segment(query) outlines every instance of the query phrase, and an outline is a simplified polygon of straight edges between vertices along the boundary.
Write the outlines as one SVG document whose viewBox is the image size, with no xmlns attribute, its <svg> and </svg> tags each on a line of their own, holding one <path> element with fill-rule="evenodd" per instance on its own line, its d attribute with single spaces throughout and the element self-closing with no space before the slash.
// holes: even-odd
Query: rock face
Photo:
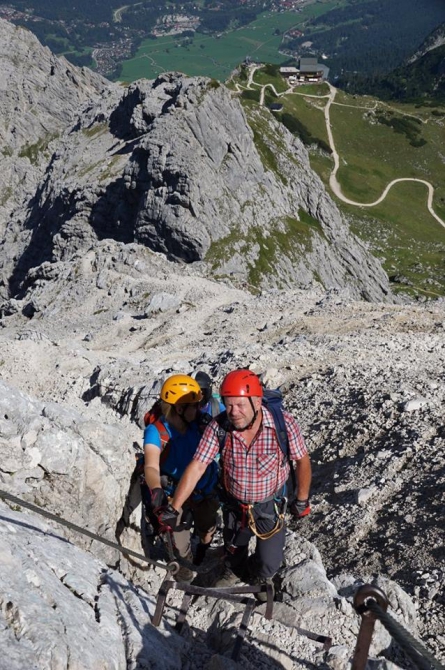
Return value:
<svg viewBox="0 0 445 670">
<path fill-rule="evenodd" d="M 125 488 L 132 472 L 131 430 L 125 431 L 122 426 L 102 423 L 51 402 L 43 404 L 0 382 L 0 451 L 2 484 L 11 492 L 43 507 L 54 513 L 63 513 L 64 509 L 71 509 L 71 522 L 114 540 L 117 521 L 121 516 L 125 500 Z M 105 551 L 104 556 L 112 562 L 113 554 Z"/>
<path fill-rule="evenodd" d="M 35 194 L 38 182 L 45 172 L 59 137 L 73 121 L 79 111 L 92 97 L 97 98 L 105 94 L 111 84 L 89 70 L 76 68 L 63 58 L 56 58 L 48 49 L 43 47 L 33 34 L 0 19 L 0 110 L 2 121 L 0 128 L 0 150 L 2 166 L 0 177 L 0 231 L 3 235 L 7 218 L 18 205 L 32 198 Z"/>
<path fill-rule="evenodd" d="M 125 89 L 56 59 L 27 33 L 1 21 L 0 38 L 4 32 L 7 49 L 0 53 L 3 73 L 3 92 L 0 105 L 8 122 L 3 151 L 9 158 L 2 191 L 4 240 L 2 257 L 3 273 L 10 281 L 8 298 L 17 295 L 29 280 L 28 273 L 43 263 L 69 259 L 75 251 L 86 251 L 100 239 L 140 243 L 173 259 L 188 262 L 205 261 L 208 274 L 231 275 L 255 285 L 305 286 L 317 281 L 326 287 L 348 288 L 356 296 L 371 300 L 392 300 L 387 278 L 379 263 L 351 233 L 311 167 L 305 148 L 265 110 L 250 110 L 247 118 L 235 93 L 209 79 L 167 74 L 152 82 L 140 81 Z M 15 187 L 26 171 L 26 185 L 18 191 Z M 15 61 L 22 63 L 18 71 L 14 70 Z"/>
<path fill-rule="evenodd" d="M 156 629 L 150 623 L 150 617 L 154 612 L 154 598 L 140 592 L 119 573 L 67 541 L 55 529 L 34 516 L 5 509 L 2 504 L 0 518 L 1 551 L 0 596 L 1 619 L 0 648 L 2 655 L 0 667 L 19 670 L 25 667 L 35 670 L 65 670 L 69 668 L 102 668 L 111 670 L 129 668 L 180 669 L 188 644 L 168 631 L 168 624 Z"/>
<path fill-rule="evenodd" d="M 407 63 L 413 63 L 430 51 L 443 46 L 445 43 L 445 24 L 441 24 L 426 38 L 412 57 L 408 59 Z M 440 74 L 439 67 L 437 73 L 439 76 Z"/>
</svg>

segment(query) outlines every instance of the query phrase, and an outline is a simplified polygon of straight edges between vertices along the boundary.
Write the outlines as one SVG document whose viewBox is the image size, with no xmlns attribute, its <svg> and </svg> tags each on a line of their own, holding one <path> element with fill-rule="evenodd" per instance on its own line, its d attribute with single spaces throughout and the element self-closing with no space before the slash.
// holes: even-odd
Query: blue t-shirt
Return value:
<svg viewBox="0 0 445 670">
<path fill-rule="evenodd" d="M 166 460 L 162 462 L 161 471 L 161 475 L 167 475 L 173 478 L 177 484 L 191 461 L 200 441 L 202 435 L 196 422 L 189 423 L 185 434 L 179 433 L 174 427 L 170 426 L 165 418 L 161 416 L 161 420 L 165 427 L 170 437 L 168 445 L 168 454 Z M 218 477 L 218 467 L 216 462 L 212 461 L 207 468 L 204 474 L 198 482 L 195 489 L 194 499 L 198 499 L 204 495 L 208 494 L 215 488 Z M 160 450 L 162 445 L 159 432 L 154 424 L 149 424 L 144 431 L 144 444 L 152 444 L 157 446 Z M 170 491 L 167 487 L 166 492 L 169 494 L 173 493 L 175 487 L 171 487 Z"/>
</svg>

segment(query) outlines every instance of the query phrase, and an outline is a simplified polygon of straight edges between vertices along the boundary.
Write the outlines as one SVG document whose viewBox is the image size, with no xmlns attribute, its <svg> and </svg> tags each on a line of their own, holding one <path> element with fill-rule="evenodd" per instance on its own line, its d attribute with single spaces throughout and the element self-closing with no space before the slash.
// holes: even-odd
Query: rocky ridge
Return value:
<svg viewBox="0 0 445 670">
<path fill-rule="evenodd" d="M 2 238 L 9 217 L 18 206 L 29 201 L 35 194 L 38 182 L 43 176 L 60 136 L 73 121 L 78 113 L 92 98 L 99 98 L 112 88 L 109 82 L 87 69 L 77 69 L 63 58 L 55 57 L 48 49 L 43 47 L 32 33 L 1 19 L 0 24 L 0 109 L 2 121 L 0 128 L 0 148 L 2 159 L 2 170 L 0 176 L 0 229 Z"/>
<path fill-rule="evenodd" d="M 10 166 L 0 195 L 5 207 L 1 261 L 5 286 L 4 297 L 17 297 L 29 283 L 29 273 L 43 264 L 69 260 L 75 251 L 85 252 L 100 239 L 114 239 L 125 243 L 136 242 L 182 262 L 205 262 L 208 275 L 230 275 L 248 283 L 281 286 L 321 284 L 326 287 L 347 287 L 359 298 L 393 301 L 387 278 L 379 263 L 353 235 L 310 165 L 305 147 L 265 110 L 243 111 L 237 94 L 209 79 L 166 74 L 151 82 L 141 80 L 127 88 L 108 83 L 85 70 L 70 69 L 44 49 L 26 32 L 0 20 L 0 38 L 4 32 L 9 48 L 0 54 L 10 76 L 4 81 L 0 106 L 9 122 L 3 153 L 8 155 Z M 32 60 L 24 75 L 22 66 L 14 79 L 14 63 L 32 50 Z M 26 185 L 15 188 L 22 173 L 26 172 Z M 13 141 L 16 126 L 21 128 L 19 142 Z M 11 96 L 10 91 L 19 88 L 22 96 Z"/>
<path fill-rule="evenodd" d="M 413 63 L 427 53 L 432 50 L 440 47 L 445 44 L 445 24 L 441 24 L 428 36 L 420 46 L 413 56 L 406 62 Z"/>
</svg>

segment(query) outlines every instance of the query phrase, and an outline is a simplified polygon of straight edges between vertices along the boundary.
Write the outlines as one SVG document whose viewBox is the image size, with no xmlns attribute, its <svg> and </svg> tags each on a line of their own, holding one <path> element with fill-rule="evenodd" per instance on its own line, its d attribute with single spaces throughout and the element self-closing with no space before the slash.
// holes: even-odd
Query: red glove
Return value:
<svg viewBox="0 0 445 670">
<path fill-rule="evenodd" d="M 159 527 L 159 532 L 162 533 L 170 531 L 174 531 L 177 524 L 177 517 L 179 516 L 179 512 L 170 504 L 169 505 L 157 508 L 154 512 L 158 520 L 160 528 Z"/>
<path fill-rule="evenodd" d="M 301 500 L 295 499 L 290 506 L 290 512 L 295 518 L 299 519 L 304 517 L 310 514 L 311 508 L 309 503 L 309 499 Z"/>
<path fill-rule="evenodd" d="M 150 503 L 151 507 L 155 513 L 158 508 L 167 506 L 168 502 L 167 496 L 164 491 L 161 487 L 156 487 L 150 490 L 150 497 L 151 495 Z"/>
</svg>

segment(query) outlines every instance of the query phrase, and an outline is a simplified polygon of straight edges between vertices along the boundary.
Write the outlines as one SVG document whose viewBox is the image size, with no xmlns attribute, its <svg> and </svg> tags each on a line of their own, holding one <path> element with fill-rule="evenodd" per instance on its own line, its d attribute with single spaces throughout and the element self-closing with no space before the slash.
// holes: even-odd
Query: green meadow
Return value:
<svg viewBox="0 0 445 670">
<path fill-rule="evenodd" d="M 330 2 L 323 2 L 306 5 L 300 12 L 264 13 L 248 26 L 215 36 L 196 34 L 191 41 L 178 35 L 173 35 L 144 40 L 139 48 L 135 57 L 124 62 L 119 80 L 129 82 L 142 78 L 152 79 L 166 71 L 179 71 L 191 76 L 206 76 L 225 81 L 236 67 L 248 56 L 254 61 L 268 63 L 282 63 L 287 58 L 279 53 L 282 38 L 280 33 L 303 24 L 310 18 L 322 14 L 340 4 L 334 0 Z"/>
<path fill-rule="evenodd" d="M 445 160 L 443 148 L 443 129 L 445 122 L 445 108 L 434 109 L 412 105 L 385 103 L 369 97 L 350 96 L 339 90 L 329 112 L 335 145 L 340 158 L 340 167 L 336 175 L 344 196 L 359 203 L 371 203 L 377 200 L 390 182 L 398 178 L 415 178 L 430 182 L 434 188 L 433 209 L 445 223 Z M 432 297 L 445 294 L 445 229 L 427 210 L 427 185 L 415 182 L 403 182 L 394 185 L 384 200 L 378 206 L 366 207 L 347 205 L 333 195 L 329 187 L 329 178 L 334 165 L 332 155 L 311 144 L 308 148 L 311 165 L 324 182 L 327 189 L 349 222 L 354 233 L 362 239 L 382 262 L 385 269 L 394 282 L 393 289 L 414 295 Z M 281 95 L 278 100 L 283 104 L 283 114 L 292 115 L 308 132 L 308 136 L 328 143 L 324 113 L 328 90 L 326 84 L 296 88 L 294 92 Z M 266 69 L 254 74 L 254 82 L 263 85 L 267 83 Z"/>
</svg>

